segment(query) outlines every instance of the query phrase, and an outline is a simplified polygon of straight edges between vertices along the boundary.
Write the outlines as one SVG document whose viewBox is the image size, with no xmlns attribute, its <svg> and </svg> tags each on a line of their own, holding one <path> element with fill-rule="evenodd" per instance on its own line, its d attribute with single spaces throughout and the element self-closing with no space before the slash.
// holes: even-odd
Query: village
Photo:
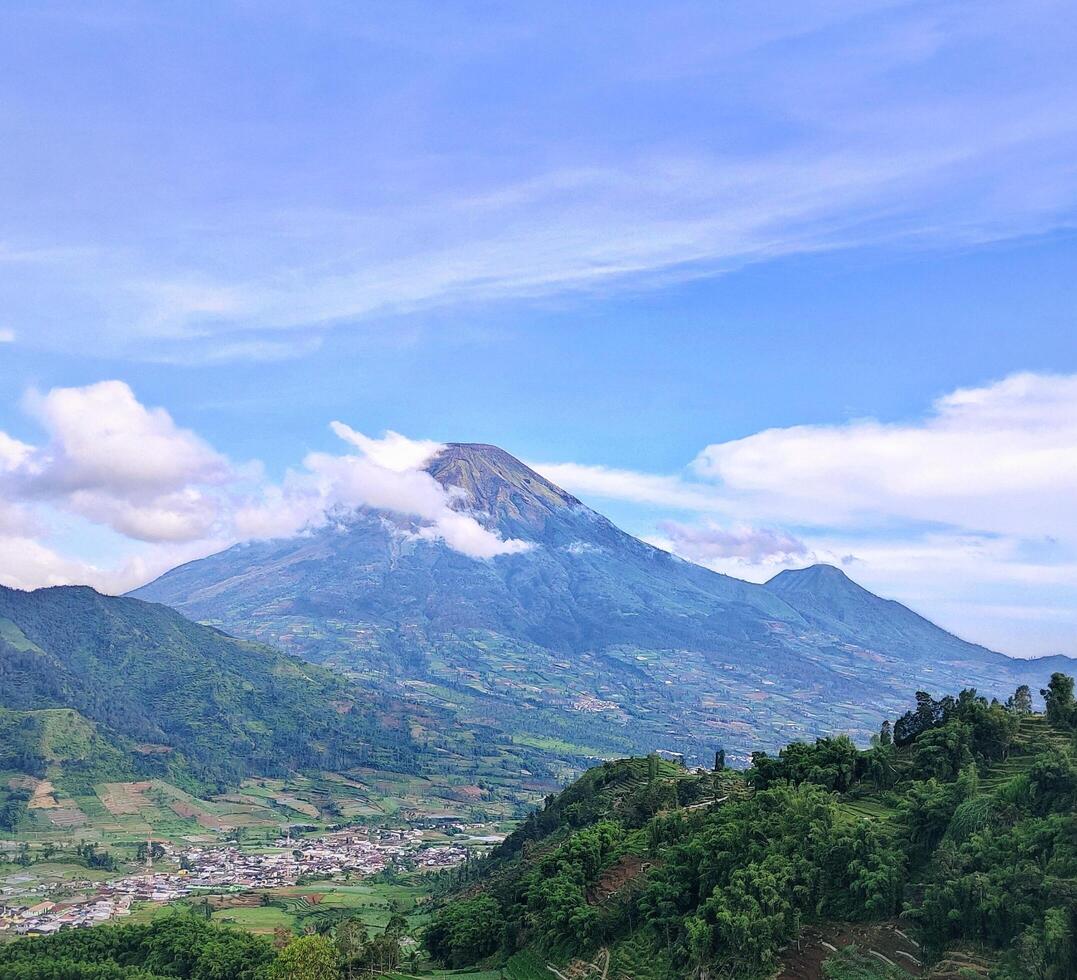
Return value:
<svg viewBox="0 0 1077 980">
<path fill-rule="evenodd" d="M 456 866 L 466 860 L 470 849 L 460 844 L 427 842 L 420 828 L 364 832 L 348 831 L 307 838 L 281 837 L 268 846 L 257 848 L 229 844 L 180 848 L 160 843 L 146 851 L 167 867 L 155 871 L 148 857 L 144 871 L 103 882 L 76 880 L 21 888 L 17 880 L 0 881 L 0 931 L 18 935 L 47 935 L 66 929 L 89 927 L 130 915 L 136 903 L 166 903 L 193 896 L 230 892 L 268 892 L 310 880 L 326 880 L 346 876 L 367 877 L 386 870 L 434 870 Z"/>
</svg>

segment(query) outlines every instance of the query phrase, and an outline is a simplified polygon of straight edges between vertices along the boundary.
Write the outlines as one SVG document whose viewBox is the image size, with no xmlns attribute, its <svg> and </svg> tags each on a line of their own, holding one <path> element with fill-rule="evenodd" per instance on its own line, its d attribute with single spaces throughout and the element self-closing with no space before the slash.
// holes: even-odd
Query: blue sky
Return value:
<svg viewBox="0 0 1077 980">
<path fill-rule="evenodd" d="M 842 561 L 859 582 L 908 602 L 954 630 L 1014 654 L 1077 652 L 1077 522 L 1066 503 L 1077 490 L 1077 227 L 1077 12 L 1066 2 L 966 3 L 843 2 L 770 4 L 602 4 L 204 4 L 0 4 L 0 477 L 0 580 L 23 586 L 78 579 L 119 590 L 175 562 L 243 537 L 236 515 L 279 495 L 310 453 L 349 453 L 328 423 L 431 440 L 491 441 L 536 464 L 631 531 L 720 570 L 757 579 L 808 560 Z M 159 479 L 89 458 L 116 431 L 181 450 L 190 468 Z"/>
</svg>

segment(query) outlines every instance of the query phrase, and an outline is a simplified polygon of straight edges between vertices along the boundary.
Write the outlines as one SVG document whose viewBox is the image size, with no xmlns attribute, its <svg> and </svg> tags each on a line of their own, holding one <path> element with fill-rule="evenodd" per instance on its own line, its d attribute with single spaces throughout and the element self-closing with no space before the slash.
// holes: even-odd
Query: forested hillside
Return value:
<svg viewBox="0 0 1077 980">
<path fill-rule="evenodd" d="M 653 757 L 606 764 L 591 771 L 529 819 L 479 869 L 472 868 L 426 934 L 429 951 L 449 966 L 506 963 L 510 974 L 525 976 L 536 963 L 630 978 L 765 977 L 797 958 L 795 940 L 806 925 L 895 922 L 921 945 L 907 958 L 935 968 L 935 976 L 990 976 L 1055 980 L 1077 976 L 1077 769 L 1073 755 L 1077 715 L 1072 678 L 1057 673 L 1046 691 L 1046 715 L 1032 715 L 1030 692 L 1021 688 L 1005 706 L 969 691 L 937 701 L 921 693 L 913 710 L 882 729 L 870 748 L 860 751 L 845 736 L 791 744 L 775 756 L 757 752 L 747 773 L 689 771 Z M 837 976 L 902 977 L 901 965 L 847 951 L 824 967 Z"/>
<path fill-rule="evenodd" d="M 82 587 L 45 589 L 30 593 L 0 588 L 0 770 L 41 776 L 50 770 L 68 789 L 106 779 L 163 776 L 197 788 L 220 790 L 250 773 L 271 774 L 307 767 L 338 769 L 363 763 L 382 764 L 406 771 L 415 766 L 415 750 L 407 733 L 379 721 L 382 702 L 327 671 L 260 645 L 234 639 L 214 629 L 196 625 L 166 607 L 125 598 L 106 597 Z"/>
</svg>

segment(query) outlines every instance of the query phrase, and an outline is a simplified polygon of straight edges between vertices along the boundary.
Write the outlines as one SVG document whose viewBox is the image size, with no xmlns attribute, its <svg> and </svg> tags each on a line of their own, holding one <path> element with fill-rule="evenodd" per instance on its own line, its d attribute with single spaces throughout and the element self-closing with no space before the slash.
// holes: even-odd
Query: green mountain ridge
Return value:
<svg viewBox="0 0 1077 980">
<path fill-rule="evenodd" d="M 251 773 L 267 775 L 307 767 L 340 768 L 375 759 L 390 750 L 401 769 L 415 765 L 415 748 L 403 732 L 387 737 L 375 720 L 379 702 L 367 700 L 333 673 L 264 647 L 191 622 L 169 608 L 132 599 L 103 596 L 86 587 L 57 587 L 28 593 L 0 587 L 0 704 L 11 726 L 17 722 L 25 729 L 23 771 L 47 768 L 52 761 L 46 742 L 33 737 L 45 710 L 66 711 L 88 724 L 96 746 L 85 759 L 70 758 L 65 777 L 77 780 L 80 769 L 90 769 L 99 779 L 102 768 L 112 768 L 112 778 L 169 777 L 199 788 L 223 789 Z"/>
</svg>

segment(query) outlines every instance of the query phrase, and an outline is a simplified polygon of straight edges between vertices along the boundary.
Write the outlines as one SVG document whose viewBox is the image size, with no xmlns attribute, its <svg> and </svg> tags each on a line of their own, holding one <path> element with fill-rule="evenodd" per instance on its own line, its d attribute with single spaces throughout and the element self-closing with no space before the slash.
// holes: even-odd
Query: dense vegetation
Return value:
<svg viewBox="0 0 1077 980">
<path fill-rule="evenodd" d="M 146 925 L 104 926 L 0 945 L 0 976 L 7 980 L 340 980 L 374 972 L 383 973 L 395 970 L 401 961 L 400 943 L 402 919 L 393 919 L 384 931 L 370 936 L 361 922 L 353 918 L 340 922 L 331 933 L 275 937 L 274 942 L 240 931 L 222 929 L 193 914 L 175 914 Z"/>
<path fill-rule="evenodd" d="M 504 960 L 526 949 L 557 962 L 610 950 L 612 969 L 624 972 L 643 961 L 646 976 L 767 976 L 781 951 L 809 921 L 867 922 L 902 917 L 934 960 L 955 944 L 968 944 L 999 959 L 997 975 L 1048 980 L 1077 976 L 1077 766 L 1072 755 L 1077 714 L 1072 679 L 1057 673 L 1043 693 L 1048 715 L 1032 715 L 1028 689 L 1019 689 L 1005 706 L 967 691 L 937 701 L 921 692 L 914 709 L 882 729 L 867 751 L 842 737 L 792 744 L 775 756 L 757 752 L 746 774 L 689 772 L 655 759 L 609 763 L 593 770 L 522 825 L 462 886 L 460 896 L 443 907 L 425 936 L 430 953 L 451 967 Z M 833 975 L 857 976 L 857 958 L 849 953 Z"/>
<path fill-rule="evenodd" d="M 167 608 L 135 600 L 102 596 L 87 588 L 55 588 L 29 593 L 0 589 L 0 771 L 54 776 L 70 791 L 80 791 L 101 780 L 163 776 L 195 788 L 219 790 L 252 773 L 272 775 L 307 767 L 341 769 L 360 764 L 383 764 L 403 772 L 415 768 L 415 748 L 406 732 L 380 724 L 378 700 L 357 701 L 357 691 L 334 674 L 263 646 L 234 639 L 212 628 L 196 625 Z"/>
</svg>

